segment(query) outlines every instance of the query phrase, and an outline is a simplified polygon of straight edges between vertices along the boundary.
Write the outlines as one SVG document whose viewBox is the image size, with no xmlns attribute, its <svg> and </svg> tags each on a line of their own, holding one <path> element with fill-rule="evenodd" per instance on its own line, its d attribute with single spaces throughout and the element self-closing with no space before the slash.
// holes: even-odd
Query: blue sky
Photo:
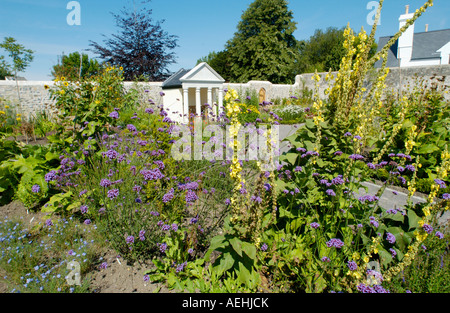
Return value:
<svg viewBox="0 0 450 313">
<path fill-rule="evenodd" d="M 112 0 L 108 1 L 90 0 L 78 0 L 81 7 L 81 25 L 69 26 L 65 20 L 70 11 L 65 8 L 71 0 L 0 0 L 0 40 L 7 36 L 15 37 L 18 42 L 35 51 L 35 58 L 25 73 L 20 74 L 30 80 L 50 80 L 51 67 L 57 63 L 57 56 L 63 53 L 68 54 L 75 51 L 83 51 L 89 48 L 89 40 L 103 42 L 102 34 L 109 36 L 117 31 L 111 12 L 118 13 L 123 6 L 133 2 L 129 0 Z M 225 1 L 211 0 L 152 0 L 148 5 L 153 11 L 153 21 L 165 20 L 162 26 L 168 33 L 179 37 L 178 46 L 175 51 L 177 58 L 177 64 L 170 65 L 169 70 L 174 71 L 195 66 L 196 60 L 212 51 L 221 51 L 227 40 L 232 38 L 242 14 L 253 0 L 229 0 Z M 348 24 L 357 31 L 362 27 L 369 32 L 371 27 L 367 23 L 367 15 L 371 12 L 366 8 L 370 0 L 323 0 L 319 1 L 303 0 L 289 0 L 289 9 L 293 11 L 294 19 L 298 27 L 294 34 L 297 39 L 308 39 L 316 29 L 325 29 L 331 26 L 340 28 Z M 385 0 L 380 25 L 377 32 L 377 38 L 381 36 L 392 35 L 398 30 L 398 18 L 405 10 L 405 5 L 410 4 L 410 12 L 420 7 L 426 0 Z M 435 4 L 416 22 L 415 32 L 424 32 L 425 24 L 429 24 L 429 31 L 450 28 L 450 0 L 434 0 Z M 89 52 L 90 57 L 96 56 Z M 3 50 L 0 54 L 5 54 Z"/>
</svg>

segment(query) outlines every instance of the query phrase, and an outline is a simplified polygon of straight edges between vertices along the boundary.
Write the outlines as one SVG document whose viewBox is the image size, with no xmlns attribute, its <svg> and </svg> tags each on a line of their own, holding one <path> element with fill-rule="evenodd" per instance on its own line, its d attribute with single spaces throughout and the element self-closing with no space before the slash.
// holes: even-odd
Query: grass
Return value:
<svg viewBox="0 0 450 313">
<path fill-rule="evenodd" d="M 2 252 L 0 258 L 0 266 L 7 274 L 3 278 L 12 292 L 32 293 L 39 292 L 55 293 L 60 292 L 73 292 L 78 293 L 89 292 L 90 277 L 89 272 L 101 262 L 99 256 L 103 242 L 96 231 L 94 225 L 83 225 L 73 217 L 66 219 L 53 220 L 51 225 L 41 221 L 28 229 L 22 219 L 12 219 L 4 218 L 0 223 L 0 245 Z M 80 285 L 72 284 L 77 264 L 79 264 L 81 278 Z"/>
</svg>

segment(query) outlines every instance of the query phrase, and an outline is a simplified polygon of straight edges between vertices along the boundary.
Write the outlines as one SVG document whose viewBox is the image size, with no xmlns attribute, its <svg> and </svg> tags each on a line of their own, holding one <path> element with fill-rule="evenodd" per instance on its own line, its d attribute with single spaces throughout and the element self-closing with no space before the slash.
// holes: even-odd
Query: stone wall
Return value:
<svg viewBox="0 0 450 313">
<path fill-rule="evenodd" d="M 17 106 L 20 102 L 20 110 L 26 118 L 32 116 L 37 112 L 44 111 L 51 113 L 50 107 L 53 102 L 48 91 L 45 86 L 53 86 L 53 81 L 19 81 L 20 101 L 16 86 L 16 82 L 12 81 L 0 81 L 0 98 L 6 99 Z M 395 91 L 406 91 L 417 83 L 416 77 L 421 77 L 424 83 L 430 86 L 434 85 L 447 90 L 445 96 L 447 100 L 450 100 L 450 69 L 450 65 L 439 65 L 435 66 L 426 66 L 403 68 L 392 68 L 386 80 L 387 88 Z M 287 98 L 292 95 L 298 95 L 305 87 L 314 91 L 314 81 L 310 78 L 315 74 L 304 74 L 296 76 L 294 85 L 273 84 L 266 81 L 251 81 L 245 84 L 225 83 L 223 88 L 232 88 L 239 91 L 250 90 L 255 90 L 258 95 L 262 87 L 265 91 L 265 99 L 268 101 L 280 98 Z M 142 101 L 146 101 L 152 98 L 156 103 L 160 97 L 159 92 L 162 92 L 162 82 L 158 82 L 144 83 L 124 82 L 125 91 L 134 88 L 138 90 Z M 319 92 L 321 97 L 324 97 L 324 91 L 328 86 L 324 79 L 326 73 L 318 73 L 321 77 Z M 336 71 L 331 74 L 335 75 Z"/>
<path fill-rule="evenodd" d="M 415 85 L 423 84 L 429 87 L 438 87 L 450 91 L 450 65 L 436 65 L 434 66 L 422 66 L 402 68 L 390 68 L 390 71 L 386 79 L 387 90 L 394 92 L 407 92 L 409 89 L 411 92 Z M 314 90 L 315 86 L 315 82 L 311 79 L 314 74 L 304 74 L 296 76 L 296 84 Z M 326 73 L 318 73 L 321 77 L 319 88 L 319 93 L 322 98 L 324 97 L 324 90 L 330 85 L 325 80 Z M 444 93 L 446 100 L 450 100 L 450 93 Z M 332 76 L 335 77 L 337 72 L 331 72 Z M 332 78 L 330 82 L 331 84 L 334 80 Z M 421 79 L 423 83 L 419 83 Z M 375 72 L 370 75 L 375 75 Z M 370 76 L 367 80 L 370 81 Z"/>
</svg>

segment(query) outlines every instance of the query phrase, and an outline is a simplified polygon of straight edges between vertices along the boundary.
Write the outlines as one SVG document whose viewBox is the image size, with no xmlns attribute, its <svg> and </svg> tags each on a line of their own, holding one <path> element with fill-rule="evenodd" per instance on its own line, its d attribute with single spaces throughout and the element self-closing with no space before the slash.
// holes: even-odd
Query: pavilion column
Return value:
<svg viewBox="0 0 450 313">
<path fill-rule="evenodd" d="M 212 88 L 210 87 L 208 87 L 207 97 L 207 101 L 211 108 L 213 108 L 212 92 Z"/>
<path fill-rule="evenodd" d="M 196 90 L 196 112 L 197 116 L 201 116 L 201 104 L 200 91 L 200 87 L 197 87 Z"/>
<path fill-rule="evenodd" d="M 183 118 L 186 122 L 187 124 L 189 121 L 189 99 L 188 88 L 183 88 L 183 112 L 185 116 Z"/>
<path fill-rule="evenodd" d="M 223 90 L 224 89 L 220 88 L 218 90 L 218 116 L 220 116 L 220 115 L 223 111 Z"/>
<path fill-rule="evenodd" d="M 212 108 L 213 103 L 212 102 L 212 88 L 210 87 L 208 87 L 208 91 L 207 98 L 208 103 Z"/>
</svg>

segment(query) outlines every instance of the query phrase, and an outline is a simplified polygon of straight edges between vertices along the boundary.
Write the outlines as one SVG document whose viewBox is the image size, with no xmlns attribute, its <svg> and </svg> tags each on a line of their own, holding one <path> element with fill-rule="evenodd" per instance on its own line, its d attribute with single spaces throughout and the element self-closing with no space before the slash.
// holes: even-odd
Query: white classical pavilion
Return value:
<svg viewBox="0 0 450 313">
<path fill-rule="evenodd" d="M 218 115 L 222 112 L 223 106 L 223 85 L 225 81 L 211 66 L 204 62 L 199 64 L 190 70 L 181 69 L 166 80 L 162 85 L 163 92 L 165 93 L 164 100 L 164 107 L 169 109 L 170 119 L 180 122 L 187 123 L 190 115 L 194 114 L 199 116 L 205 113 L 206 104 L 212 107 L 214 114 Z"/>
</svg>

